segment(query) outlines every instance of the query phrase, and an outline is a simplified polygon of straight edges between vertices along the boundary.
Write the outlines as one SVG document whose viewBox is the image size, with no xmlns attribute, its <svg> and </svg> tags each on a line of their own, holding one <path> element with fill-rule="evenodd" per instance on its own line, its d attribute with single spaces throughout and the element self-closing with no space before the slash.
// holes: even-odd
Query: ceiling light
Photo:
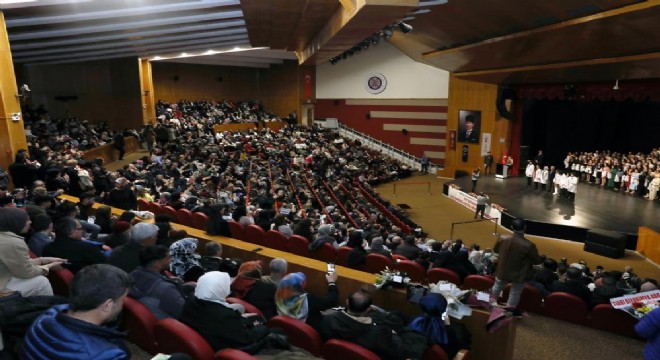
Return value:
<svg viewBox="0 0 660 360">
<path fill-rule="evenodd" d="M 163 59 L 159 56 L 156 56 L 151 59 L 153 60 L 159 60 Z"/>
<path fill-rule="evenodd" d="M 431 10 L 427 9 L 421 9 L 419 10 L 418 10 L 409 14 L 410 15 L 416 15 L 423 14 L 431 12 Z"/>
<path fill-rule="evenodd" d="M 428 1 L 420 1 L 419 6 L 420 7 L 428 6 L 441 5 L 445 4 L 449 1 L 447 0 L 430 0 Z"/>
<path fill-rule="evenodd" d="M 615 82 L 615 85 L 613 86 L 613 90 L 619 90 L 619 81 L 618 78 Z"/>
<path fill-rule="evenodd" d="M 0 0 L 0 5 L 16 4 L 21 3 L 34 2 L 37 0 Z"/>
</svg>

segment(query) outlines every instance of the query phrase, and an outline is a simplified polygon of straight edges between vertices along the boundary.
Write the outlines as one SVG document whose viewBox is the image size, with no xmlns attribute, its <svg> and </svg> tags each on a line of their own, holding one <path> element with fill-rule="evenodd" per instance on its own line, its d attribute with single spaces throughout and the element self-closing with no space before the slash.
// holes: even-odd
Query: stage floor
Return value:
<svg viewBox="0 0 660 360">
<path fill-rule="evenodd" d="M 528 186 L 526 177 L 513 177 L 505 179 L 498 179 L 493 175 L 486 176 L 482 175 L 477 184 L 476 192 L 483 192 L 489 196 L 491 202 L 503 206 L 510 215 L 535 220 L 539 222 L 590 229 L 602 229 L 632 234 L 636 234 L 639 226 L 646 226 L 660 232 L 660 201 L 650 201 L 646 199 L 604 189 L 598 185 L 578 184 L 575 202 L 554 196 L 550 193 L 540 191 Z M 466 191 L 471 189 L 471 177 L 467 176 L 451 181 Z"/>
</svg>

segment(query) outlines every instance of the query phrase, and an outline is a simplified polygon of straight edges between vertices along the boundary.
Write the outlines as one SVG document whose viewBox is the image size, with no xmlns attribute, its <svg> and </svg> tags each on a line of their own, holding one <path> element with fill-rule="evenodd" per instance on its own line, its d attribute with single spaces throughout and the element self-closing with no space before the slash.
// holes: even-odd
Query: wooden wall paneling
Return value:
<svg viewBox="0 0 660 360">
<path fill-rule="evenodd" d="M 20 103 L 16 96 L 18 93 L 8 36 L 5 25 L 3 13 L 0 10 L 0 165 L 5 171 L 12 162 L 18 149 L 27 149 L 27 144 L 22 116 L 19 121 L 12 121 L 12 114 L 17 113 L 21 114 Z"/>
<path fill-rule="evenodd" d="M 270 69 L 260 70 L 259 83 L 259 98 L 266 109 L 282 117 L 286 117 L 290 113 L 295 111 L 300 115 L 300 107 L 302 95 L 300 85 L 301 70 L 296 61 L 286 61 L 282 64 L 278 65 L 271 65 Z"/>
<path fill-rule="evenodd" d="M 497 162 L 508 145 L 509 121 L 498 116 L 496 108 L 497 85 L 483 83 L 479 83 L 463 80 L 451 75 L 449 85 L 449 96 L 447 130 L 458 130 L 458 118 L 460 110 L 476 110 L 481 111 L 481 123 L 480 136 L 484 133 L 492 133 L 492 139 L 491 152 Z M 462 170 L 471 173 L 477 166 L 483 170 L 483 159 L 481 155 L 481 144 L 468 144 L 469 154 L 467 162 L 462 162 L 462 147 L 465 143 L 457 142 L 455 152 L 447 148 L 444 169 L 437 172 L 439 176 L 448 177 L 454 177 L 455 170 Z M 499 138 L 505 138 L 504 144 L 499 142 Z M 449 133 L 446 141 L 449 145 Z"/>
</svg>

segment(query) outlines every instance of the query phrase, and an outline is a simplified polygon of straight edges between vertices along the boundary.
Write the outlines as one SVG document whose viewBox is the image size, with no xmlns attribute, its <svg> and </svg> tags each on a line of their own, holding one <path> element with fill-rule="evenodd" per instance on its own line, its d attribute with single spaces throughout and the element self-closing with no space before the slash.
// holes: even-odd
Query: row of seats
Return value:
<svg viewBox="0 0 660 360">
<path fill-rule="evenodd" d="M 395 215 L 386 207 L 384 205 L 380 200 L 375 198 L 367 191 L 357 182 L 354 182 L 354 186 L 358 188 L 363 195 L 374 205 L 387 217 L 405 233 L 408 234 L 412 233 L 412 229 L 402 221 Z"/>
<path fill-rule="evenodd" d="M 208 218 L 206 214 L 199 212 L 193 213 L 186 209 L 182 209 L 176 210 L 169 206 L 165 206 L 161 205 L 156 202 L 148 202 L 143 199 L 138 199 L 138 210 L 143 211 L 149 211 L 155 214 L 153 215 L 165 214 L 171 217 L 173 222 L 186 226 L 201 230 L 205 229 Z"/>
<path fill-rule="evenodd" d="M 128 340 L 134 343 L 151 354 L 159 353 L 186 353 L 196 360 L 224 360 L 257 359 L 251 355 L 236 349 L 226 349 L 215 353 L 206 340 L 195 330 L 175 319 L 169 318 L 158 321 L 146 306 L 131 298 L 126 298 L 124 303 L 122 329 L 128 331 Z M 273 328 L 280 328 L 286 333 L 290 343 L 295 346 L 305 349 L 315 356 L 330 360 L 379 360 L 378 356 L 372 352 L 358 345 L 346 341 L 333 339 L 324 343 L 316 330 L 302 321 L 283 316 L 275 316 L 268 321 L 267 326 Z M 422 360 L 449 360 L 442 347 L 435 345 L 427 350 Z M 463 350 L 454 359 L 469 360 L 469 351 Z M 249 303 L 245 310 L 249 311 Z M 240 302 L 245 306 L 246 302 Z"/>
</svg>

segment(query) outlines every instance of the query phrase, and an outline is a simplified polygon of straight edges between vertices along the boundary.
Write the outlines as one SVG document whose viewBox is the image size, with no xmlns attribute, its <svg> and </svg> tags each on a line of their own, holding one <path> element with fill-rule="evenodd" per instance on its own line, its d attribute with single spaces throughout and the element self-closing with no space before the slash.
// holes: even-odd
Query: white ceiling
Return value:
<svg viewBox="0 0 660 360">
<path fill-rule="evenodd" d="M 23 0 L 0 0 L 0 7 L 4 14 L 14 63 L 28 65 L 66 63 L 129 57 L 147 57 L 153 60 L 157 56 L 163 61 L 215 65 L 258 67 L 266 68 L 287 59 L 292 60 L 297 59 L 293 52 L 260 48 L 248 51 L 239 50 L 252 49 L 239 0 Z"/>
</svg>

